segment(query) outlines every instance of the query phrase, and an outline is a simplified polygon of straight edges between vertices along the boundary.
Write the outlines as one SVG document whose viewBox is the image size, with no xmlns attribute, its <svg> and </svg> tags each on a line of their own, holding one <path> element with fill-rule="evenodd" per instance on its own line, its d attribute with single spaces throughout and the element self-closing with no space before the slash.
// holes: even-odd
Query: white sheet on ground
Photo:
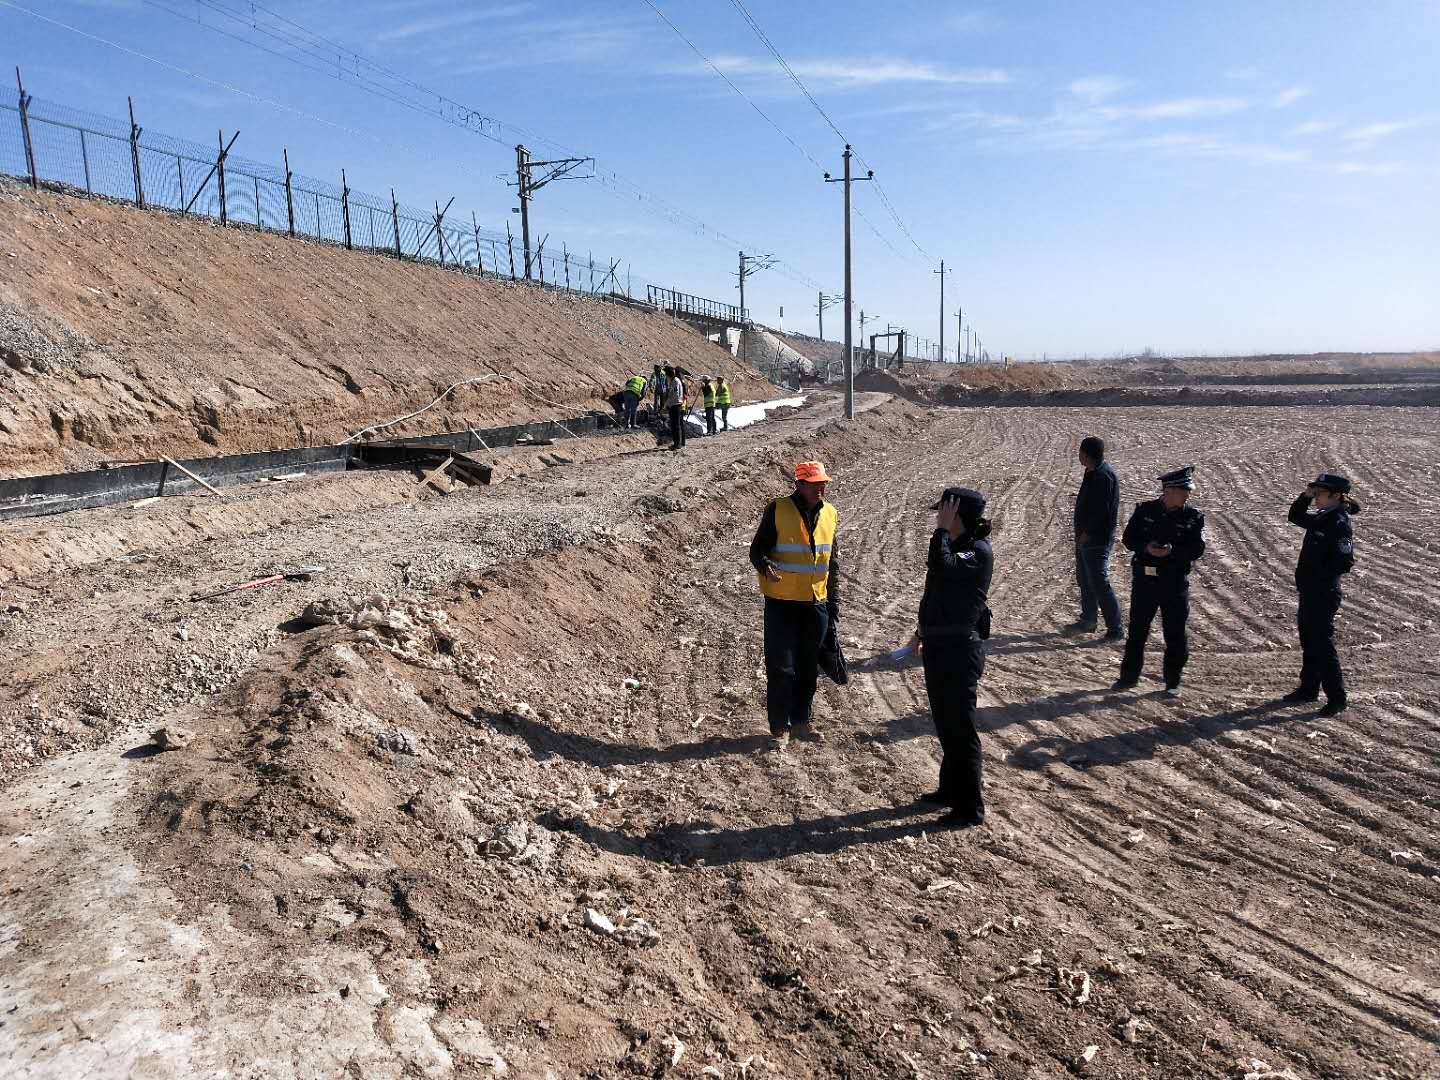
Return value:
<svg viewBox="0 0 1440 1080">
<path fill-rule="evenodd" d="M 784 407 L 797 407 L 805 401 L 803 395 L 768 401 L 731 406 L 729 414 L 729 424 L 732 429 L 747 426 L 765 418 L 767 412 Z"/>
</svg>

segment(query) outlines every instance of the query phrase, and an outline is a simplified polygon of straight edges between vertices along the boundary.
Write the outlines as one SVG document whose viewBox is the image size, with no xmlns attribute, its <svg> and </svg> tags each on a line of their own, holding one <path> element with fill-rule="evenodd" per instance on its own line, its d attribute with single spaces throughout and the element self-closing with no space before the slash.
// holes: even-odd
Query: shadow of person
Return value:
<svg viewBox="0 0 1440 1080">
<path fill-rule="evenodd" d="M 1037 720 L 1053 720 L 1073 714 L 1088 712 L 1105 706 L 1108 689 L 1097 687 L 1060 692 L 1047 696 L 1003 705 L 981 706 L 976 709 L 976 728 L 983 734 L 995 732 L 1016 723 Z"/>
<path fill-rule="evenodd" d="M 122 759 L 137 760 L 143 760 L 157 755 L 164 752 L 161 747 L 152 742 L 135 746 L 125 751 L 121 755 Z"/>
<path fill-rule="evenodd" d="M 1159 746 L 1186 746 L 1201 740 L 1216 738 L 1228 732 L 1250 730 L 1284 722 L 1291 717 L 1287 714 L 1275 715 L 1281 707 L 1276 701 L 1266 701 L 1251 706 L 1191 718 L 1182 722 L 1159 724 L 1133 731 L 1100 736 L 1081 741 L 1052 736 L 1034 739 L 1011 752 L 1008 762 L 1019 768 L 1035 770 L 1057 762 L 1081 769 L 1096 765 L 1121 765 L 1152 758 Z"/>
<path fill-rule="evenodd" d="M 672 823 L 638 834 L 593 825 L 579 818 L 564 818 L 548 823 L 551 828 L 563 830 L 609 852 L 670 864 L 690 864 L 701 862 L 714 866 L 771 861 L 797 854 L 833 854 L 853 847 L 882 843 L 936 828 L 933 819 L 915 820 L 919 815 L 936 813 L 939 808 L 918 802 L 792 822 L 735 829 L 722 829 L 709 822 L 693 821 Z"/>
<path fill-rule="evenodd" d="M 682 762 L 756 753 L 769 746 L 769 732 L 736 736 L 717 736 L 699 741 L 676 743 L 665 746 L 647 746 L 612 743 L 582 734 L 558 731 L 535 717 L 475 708 L 466 718 L 470 722 L 512 732 L 520 736 L 537 758 L 555 755 L 574 761 L 602 767 L 606 766 Z"/>
<path fill-rule="evenodd" d="M 875 743 L 888 744 L 936 735 L 931 713 L 927 710 L 916 710 L 896 717 L 888 721 L 882 730 L 856 734 L 857 743 Z"/>
<path fill-rule="evenodd" d="M 1053 631 L 1035 634 L 994 635 L 987 641 L 987 653 L 994 655 L 1014 655 L 1035 652 L 1058 650 L 1070 650 L 1101 647 L 1108 643 L 1101 636 L 1068 635 L 1060 631 Z"/>
</svg>

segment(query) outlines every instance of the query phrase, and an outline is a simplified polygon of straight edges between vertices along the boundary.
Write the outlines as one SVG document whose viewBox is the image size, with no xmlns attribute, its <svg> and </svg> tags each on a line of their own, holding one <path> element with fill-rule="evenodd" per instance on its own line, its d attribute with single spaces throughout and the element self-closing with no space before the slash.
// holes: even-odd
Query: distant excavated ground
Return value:
<svg viewBox="0 0 1440 1080">
<path fill-rule="evenodd" d="M 40 192 L 0 180 L 0 476 L 96 467 L 101 461 L 238 452 L 337 442 L 358 429 L 420 409 L 455 382 L 488 374 L 511 377 L 465 387 L 396 434 L 497 425 L 601 410 L 626 377 L 657 362 L 676 362 L 697 373 L 724 373 L 740 401 L 773 397 L 775 389 L 701 334 L 673 318 L 587 297 L 445 272 L 439 269 L 105 201 Z"/>
</svg>

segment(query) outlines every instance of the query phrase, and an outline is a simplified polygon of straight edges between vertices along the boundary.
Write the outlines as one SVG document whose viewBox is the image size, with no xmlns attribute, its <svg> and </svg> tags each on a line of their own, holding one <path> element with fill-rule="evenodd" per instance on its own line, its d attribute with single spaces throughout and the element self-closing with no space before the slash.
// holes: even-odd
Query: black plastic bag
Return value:
<svg viewBox="0 0 1440 1080">
<path fill-rule="evenodd" d="M 821 671 L 838 685 L 845 685 L 848 681 L 848 665 L 838 639 L 837 622 L 832 619 L 820 647 L 818 661 Z"/>
</svg>

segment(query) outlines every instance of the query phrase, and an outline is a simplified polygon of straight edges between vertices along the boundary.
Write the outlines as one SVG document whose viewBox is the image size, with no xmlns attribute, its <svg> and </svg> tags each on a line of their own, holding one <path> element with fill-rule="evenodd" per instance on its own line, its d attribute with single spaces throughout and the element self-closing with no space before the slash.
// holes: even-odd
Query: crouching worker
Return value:
<svg viewBox="0 0 1440 1080">
<path fill-rule="evenodd" d="M 812 725 L 812 702 L 816 690 L 820 649 L 830 625 L 838 620 L 838 554 L 836 544 L 838 517 L 835 507 L 823 500 L 830 477 L 821 463 L 811 461 L 795 466 L 795 492 L 766 506 L 750 548 L 750 561 L 757 571 L 759 588 L 764 597 L 764 652 L 767 683 L 767 715 L 774 749 L 783 750 L 793 736 L 810 741 L 821 738 Z"/>
<path fill-rule="evenodd" d="M 992 528 L 984 516 L 985 496 L 968 488 L 952 487 L 943 492 L 929 547 L 926 576 L 913 647 L 920 650 L 930 710 L 942 751 L 939 787 L 920 799 L 951 808 L 941 823 L 959 828 L 984 824 L 985 808 L 982 790 L 982 753 L 975 720 L 979 681 L 986 661 L 984 639 L 990 632 L 987 598 L 993 572 L 993 554 L 987 538 Z"/>
</svg>

